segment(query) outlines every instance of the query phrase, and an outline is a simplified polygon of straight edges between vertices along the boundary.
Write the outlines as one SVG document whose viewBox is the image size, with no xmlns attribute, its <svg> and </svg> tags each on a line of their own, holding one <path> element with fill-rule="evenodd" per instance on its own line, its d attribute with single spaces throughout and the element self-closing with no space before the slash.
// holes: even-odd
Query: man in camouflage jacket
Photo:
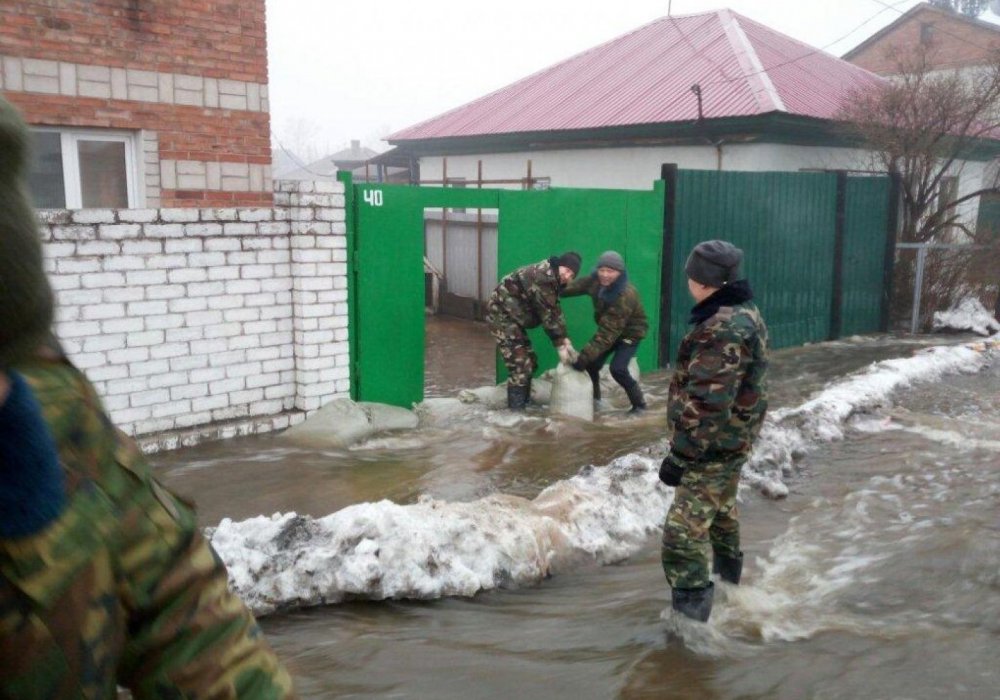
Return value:
<svg viewBox="0 0 1000 700">
<path fill-rule="evenodd" d="M 251 614 L 229 590 L 226 569 L 199 530 L 192 509 L 157 483 L 137 446 L 113 427 L 90 383 L 63 356 L 49 334 L 51 294 L 41 266 L 41 249 L 32 211 L 22 190 L 27 131 L 13 110 L 0 99 L 0 698 L 115 699 L 119 685 L 129 688 L 135 698 L 237 698 L 271 700 L 294 697 L 290 678 L 268 646 Z"/>
<path fill-rule="evenodd" d="M 607 251 L 599 257 L 595 270 L 591 275 L 574 280 L 561 294 L 566 297 L 588 294 L 592 299 L 597 330 L 592 339 L 585 345 L 572 365 L 577 371 L 587 371 L 592 380 L 595 402 L 601 401 L 600 370 L 609 356 L 613 356 L 610 367 L 611 375 L 625 391 L 632 406 L 631 413 L 637 413 L 647 408 L 641 388 L 635 378 L 630 375 L 628 367 L 648 329 L 648 321 L 637 290 L 629 281 L 623 257 L 615 251 Z"/>
<path fill-rule="evenodd" d="M 661 556 L 664 573 L 672 589 L 672 608 L 689 617 L 706 622 L 711 610 L 714 588 L 709 575 L 707 551 L 710 544 L 713 554 L 713 570 L 726 582 L 738 584 L 742 568 L 736 498 L 740 471 L 758 434 L 766 411 L 767 331 L 748 282 L 738 276 L 743 252 L 725 241 L 705 241 L 694 248 L 686 264 L 689 289 L 696 302 L 689 319 L 694 326 L 681 343 L 669 392 L 668 421 L 673 431 L 671 450 L 661 466 L 660 479 L 677 490 L 664 525 Z"/>
<path fill-rule="evenodd" d="M 519 268 L 504 277 L 488 300 L 486 317 L 502 358 L 509 372 L 508 387 L 508 407 L 514 410 L 524 410 L 530 396 L 531 378 L 537 367 L 537 357 L 533 350 L 526 330 L 541 326 L 559 352 L 561 362 L 570 363 L 574 351 L 567 335 L 566 325 L 559 301 L 560 290 L 578 274 L 581 260 L 576 252 L 568 252 L 558 257 L 552 257 L 538 263 Z"/>
</svg>

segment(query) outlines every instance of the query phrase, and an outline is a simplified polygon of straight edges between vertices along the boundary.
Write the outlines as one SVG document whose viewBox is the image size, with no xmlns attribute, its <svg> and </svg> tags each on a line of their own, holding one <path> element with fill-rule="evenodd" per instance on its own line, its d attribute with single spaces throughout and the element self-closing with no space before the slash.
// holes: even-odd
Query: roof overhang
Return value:
<svg viewBox="0 0 1000 700">
<path fill-rule="evenodd" d="M 758 116 L 656 124 L 609 127 L 597 129 L 500 134 L 415 140 L 395 140 L 393 152 L 398 159 L 404 155 L 416 157 L 609 148 L 673 146 L 706 146 L 764 143 L 821 147 L 866 148 L 865 144 L 845 122 L 774 112 Z M 962 155 L 964 160 L 987 161 L 1000 156 L 1000 139 L 974 139 Z"/>
<path fill-rule="evenodd" d="M 780 143 L 816 146 L 859 146 L 842 124 L 829 120 L 793 115 L 781 111 L 762 115 L 652 124 L 618 126 L 584 130 L 530 132 L 390 141 L 400 149 L 417 156 L 581 149 L 612 147 L 675 145 L 713 145 L 721 141 L 728 143 Z"/>
</svg>

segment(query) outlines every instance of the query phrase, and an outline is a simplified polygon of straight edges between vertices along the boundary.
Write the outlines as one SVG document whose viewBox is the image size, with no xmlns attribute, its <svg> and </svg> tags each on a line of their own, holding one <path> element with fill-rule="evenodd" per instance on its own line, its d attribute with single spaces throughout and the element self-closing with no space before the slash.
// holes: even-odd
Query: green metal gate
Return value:
<svg viewBox="0 0 1000 700">
<path fill-rule="evenodd" d="M 758 304 L 768 324 L 772 348 L 783 348 L 847 335 L 882 331 L 886 239 L 892 235 L 889 214 L 890 189 L 888 177 L 849 177 L 843 172 L 748 172 L 676 171 L 664 175 L 676 191 L 672 225 L 668 227 L 673 261 L 664 271 L 670 301 L 669 322 L 663 342 L 671 359 L 688 327 L 687 318 L 691 304 L 683 268 L 689 250 L 701 240 L 726 239 L 745 250 L 744 274 L 749 278 Z"/>
<path fill-rule="evenodd" d="M 568 250 L 578 250 L 584 259 L 581 274 L 588 274 L 600 252 L 612 248 L 624 254 L 630 278 L 639 290 L 651 325 L 638 356 L 643 371 L 667 365 L 688 326 L 689 299 L 683 268 L 687 253 L 699 241 L 722 237 L 746 250 L 745 268 L 770 329 L 773 347 L 778 348 L 884 329 L 887 241 L 892 240 L 891 191 L 887 177 L 849 177 L 844 173 L 770 173 L 683 171 L 664 165 L 664 177 L 648 191 L 581 189 L 526 191 L 371 184 L 347 185 L 350 326 L 352 398 L 408 406 L 422 399 L 424 375 L 423 213 L 426 208 L 485 208 L 499 211 L 498 275 Z M 579 349 L 595 331 L 588 298 L 573 298 L 563 303 L 571 339 Z M 540 328 L 530 333 L 543 370 L 554 365 L 557 357 Z"/>
</svg>

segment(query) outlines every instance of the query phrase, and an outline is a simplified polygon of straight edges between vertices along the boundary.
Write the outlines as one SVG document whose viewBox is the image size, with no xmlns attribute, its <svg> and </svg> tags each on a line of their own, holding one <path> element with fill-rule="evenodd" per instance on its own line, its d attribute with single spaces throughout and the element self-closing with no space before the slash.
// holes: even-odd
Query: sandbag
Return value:
<svg viewBox="0 0 1000 700">
<path fill-rule="evenodd" d="M 301 423 L 288 429 L 282 434 L 282 438 L 298 446 L 318 449 L 339 448 L 347 447 L 382 431 L 412 429 L 417 427 L 418 421 L 416 414 L 403 408 L 370 402 L 356 403 L 349 399 L 333 399 Z"/>
<path fill-rule="evenodd" d="M 380 432 L 398 430 L 406 430 L 418 428 L 418 416 L 412 411 L 396 406 L 371 402 L 361 402 L 357 404 L 368 416 L 369 422 L 375 432 Z"/>
<path fill-rule="evenodd" d="M 498 408 L 505 407 L 507 402 L 507 396 L 506 383 L 493 386 L 486 386 L 473 389 L 467 389 L 461 390 L 458 394 L 458 398 L 464 403 L 477 403 L 485 405 L 491 408 Z"/>
<path fill-rule="evenodd" d="M 565 365 L 559 364 L 552 373 L 553 380 L 550 401 L 550 414 L 568 416 L 592 421 L 594 416 L 593 395 L 593 387 L 589 375 L 585 372 L 575 370 Z"/>
</svg>

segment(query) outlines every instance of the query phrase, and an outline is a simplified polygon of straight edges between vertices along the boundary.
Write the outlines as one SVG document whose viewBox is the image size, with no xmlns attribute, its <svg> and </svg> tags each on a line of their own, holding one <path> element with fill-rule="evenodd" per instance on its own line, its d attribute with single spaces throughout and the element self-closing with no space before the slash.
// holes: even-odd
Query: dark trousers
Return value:
<svg viewBox="0 0 1000 700">
<path fill-rule="evenodd" d="M 595 398 L 599 398 L 599 373 L 609 356 L 613 356 L 610 365 L 610 373 L 617 383 L 627 390 L 634 386 L 637 382 L 630 374 L 628 370 L 629 363 L 637 352 L 639 341 L 626 341 L 620 339 L 606 352 L 600 356 L 590 365 L 586 369 L 591 378 L 595 388 Z"/>
</svg>

